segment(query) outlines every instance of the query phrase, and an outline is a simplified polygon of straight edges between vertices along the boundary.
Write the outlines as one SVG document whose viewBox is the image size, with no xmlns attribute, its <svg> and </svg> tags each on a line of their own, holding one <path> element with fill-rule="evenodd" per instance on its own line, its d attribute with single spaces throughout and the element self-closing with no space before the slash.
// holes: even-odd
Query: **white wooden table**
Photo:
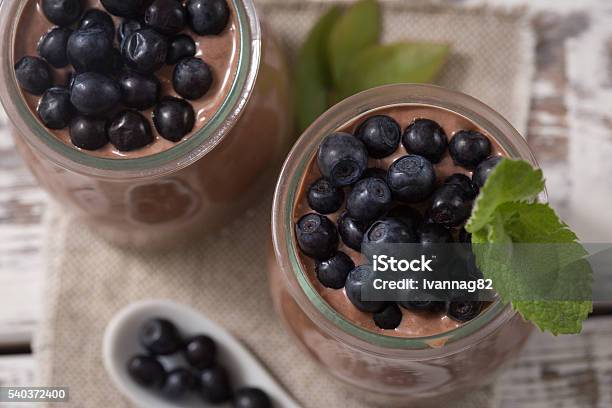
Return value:
<svg viewBox="0 0 612 408">
<path fill-rule="evenodd" d="M 485 4 L 510 8 L 526 6 L 537 35 L 536 64 L 528 139 L 547 175 L 551 202 L 585 242 L 604 242 L 612 238 L 612 188 L 612 26 L 612 3 L 608 0 L 445 0 L 470 6 Z M 16 153 L 6 130 L 6 120 L 3 113 L 0 117 L 0 385 L 36 384 L 33 358 L 27 353 L 32 334 L 41 316 L 42 281 L 44 270 L 42 251 L 42 222 L 48 196 L 38 188 Z M 553 339 L 546 335 L 535 335 L 517 366 L 505 375 L 500 387 L 504 407 L 612 407 L 612 317 L 603 316 L 589 320 L 583 335 Z"/>
</svg>

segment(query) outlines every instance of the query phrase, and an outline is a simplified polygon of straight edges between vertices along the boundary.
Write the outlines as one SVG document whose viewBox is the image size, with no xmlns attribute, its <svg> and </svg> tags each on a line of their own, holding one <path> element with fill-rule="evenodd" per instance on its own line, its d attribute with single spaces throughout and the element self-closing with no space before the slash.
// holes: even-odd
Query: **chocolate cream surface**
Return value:
<svg viewBox="0 0 612 408">
<path fill-rule="evenodd" d="M 370 331 L 390 336 L 415 338 L 442 334 L 463 325 L 453 320 L 445 312 L 414 311 L 400 308 L 403 315 L 401 323 L 395 330 L 383 330 L 376 326 L 371 313 L 360 312 L 349 300 L 344 289 L 336 290 L 324 287 L 316 277 L 314 260 L 306 256 L 298 248 L 297 253 L 303 270 L 314 288 L 328 304 L 348 321 Z M 402 132 L 417 119 L 429 119 L 435 121 L 444 129 L 449 141 L 456 132 L 463 130 L 475 130 L 486 136 L 491 141 L 492 155 L 507 156 L 507 154 L 488 132 L 463 116 L 439 107 L 406 104 L 379 108 L 368 112 L 351 120 L 336 131 L 354 134 L 360 124 L 373 115 L 388 115 L 398 122 Z M 314 211 L 308 204 L 307 196 L 309 186 L 321 176 L 314 153 L 299 185 L 293 212 L 293 225 L 304 215 Z M 450 175 L 460 173 L 471 176 L 472 170 L 456 165 L 447 150 L 442 160 L 434 165 L 439 186 Z M 382 159 L 369 159 L 369 167 L 387 169 L 394 161 L 409 153 L 400 142 L 398 149 L 391 155 Z M 340 239 L 339 250 L 344 252 L 352 258 L 356 265 L 363 263 L 361 254 L 345 245 Z M 344 210 L 344 205 L 340 210 L 327 216 L 335 223 Z M 427 206 L 427 202 L 414 205 L 422 213 Z M 293 240 L 297 248 L 297 242 L 294 235 Z"/>
<path fill-rule="evenodd" d="M 187 134 L 183 140 L 188 138 L 208 123 L 222 105 L 230 91 L 238 68 L 240 38 L 236 14 L 231 2 L 227 2 L 230 9 L 230 17 L 227 26 L 220 35 L 199 36 L 186 25 L 183 32 L 193 38 L 196 43 L 196 57 L 201 59 L 209 65 L 213 73 L 213 83 L 211 89 L 200 99 L 188 102 L 192 105 L 196 114 L 196 122 L 191 133 Z M 25 56 L 38 56 L 37 48 L 40 38 L 55 26 L 45 18 L 42 8 L 42 0 L 28 0 L 20 15 L 13 46 L 14 62 Z M 58 130 L 46 129 L 64 143 L 86 154 L 98 157 L 116 159 L 126 159 L 150 156 L 170 149 L 178 144 L 162 138 L 156 130 L 152 120 L 152 108 L 141 112 L 149 121 L 154 138 L 153 143 L 134 151 L 121 152 L 110 143 L 98 150 L 89 151 L 75 147 L 70 141 L 68 128 Z M 165 65 L 155 73 L 162 85 L 162 96 L 179 97 L 172 87 L 173 65 Z M 52 68 L 55 86 L 62 86 L 66 84 L 72 69 L 70 65 L 61 69 Z M 38 120 L 36 110 L 40 97 L 22 91 L 22 95 L 34 117 Z M 82 0 L 84 12 L 92 8 L 106 11 L 99 0 Z M 117 31 L 122 18 L 112 15 Z"/>
</svg>

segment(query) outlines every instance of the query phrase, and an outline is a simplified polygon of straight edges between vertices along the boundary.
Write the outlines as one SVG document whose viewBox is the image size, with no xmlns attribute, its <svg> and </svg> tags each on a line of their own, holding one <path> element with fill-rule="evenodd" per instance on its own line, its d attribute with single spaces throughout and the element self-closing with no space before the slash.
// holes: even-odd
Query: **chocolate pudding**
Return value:
<svg viewBox="0 0 612 408">
<path fill-rule="evenodd" d="M 422 337 L 440 334 L 455 329 L 465 323 L 454 320 L 444 311 L 416 311 L 401 307 L 402 317 L 400 325 L 394 329 L 383 329 L 375 325 L 372 314 L 358 310 L 347 297 L 345 289 L 332 289 L 321 284 L 315 271 L 316 261 L 298 251 L 300 261 L 311 283 L 327 303 L 349 321 L 371 331 L 389 336 L 406 337 Z M 503 156 L 507 155 L 499 144 L 483 129 L 467 119 L 453 112 L 437 107 L 407 105 L 382 108 L 356 118 L 338 129 L 337 132 L 355 133 L 360 125 L 371 117 L 382 115 L 390 117 L 398 123 L 402 132 L 417 119 L 428 119 L 440 124 L 449 139 L 459 131 L 476 131 L 486 136 L 491 143 L 491 156 Z M 316 156 L 313 156 L 301 181 L 296 198 L 293 216 L 294 224 L 303 216 L 314 211 L 309 205 L 307 197 L 309 186 L 323 176 L 317 165 Z M 438 185 L 442 185 L 445 179 L 454 174 L 460 173 L 472 177 L 473 170 L 456 164 L 447 149 L 439 162 L 434 164 Z M 386 171 L 392 163 L 401 157 L 411 153 L 400 143 L 396 151 L 385 158 L 369 158 L 368 168 L 378 168 Z M 340 240 L 339 250 L 349 255 L 356 266 L 364 262 L 363 255 Z M 325 215 L 335 223 L 345 210 L 344 204 L 340 210 Z M 416 209 L 424 212 L 428 205 L 428 200 L 411 205 Z M 459 228 L 454 228 L 453 235 L 458 236 Z"/>
<path fill-rule="evenodd" d="M 195 100 L 187 101 L 192 105 L 195 112 L 195 126 L 182 138 L 183 142 L 208 123 L 226 99 L 230 91 L 237 72 L 237 66 L 239 59 L 239 45 L 240 41 L 235 11 L 232 2 L 228 2 L 231 11 L 227 25 L 219 35 L 198 35 L 187 25 L 179 34 L 186 34 L 194 39 L 196 47 L 195 58 L 201 58 L 210 68 L 213 75 L 212 86 L 204 96 Z M 19 19 L 14 46 L 14 60 L 19 61 L 23 56 L 38 56 L 38 45 L 41 38 L 55 26 L 44 14 L 42 8 L 42 0 L 28 0 Z M 149 121 L 154 140 L 144 147 L 129 151 L 121 151 L 110 143 L 101 148 L 94 150 L 82 149 L 71 144 L 68 127 L 61 129 L 49 129 L 57 138 L 66 144 L 87 154 L 105 158 L 126 159 L 150 156 L 172 148 L 178 143 L 167 139 L 161 136 L 152 122 L 153 107 L 140 111 Z M 174 64 L 166 64 L 154 73 L 161 83 L 161 97 L 181 97 L 174 89 L 172 83 Z M 71 77 L 75 71 L 72 65 L 61 68 L 52 68 L 54 85 L 63 86 L 70 83 Z M 41 98 L 26 92 L 22 93 L 32 114 L 37 117 L 37 107 Z M 82 0 L 83 12 L 93 9 L 107 11 L 99 0 Z M 124 18 L 111 15 L 118 32 Z M 117 33 L 114 37 L 116 49 L 121 50 Z M 126 108 L 118 108 L 108 114 L 109 119 L 115 113 Z"/>
</svg>

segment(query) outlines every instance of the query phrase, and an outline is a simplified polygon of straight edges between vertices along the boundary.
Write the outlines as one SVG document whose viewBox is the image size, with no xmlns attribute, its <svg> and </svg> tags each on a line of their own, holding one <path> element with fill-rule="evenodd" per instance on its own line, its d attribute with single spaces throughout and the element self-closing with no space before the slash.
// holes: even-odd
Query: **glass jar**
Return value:
<svg viewBox="0 0 612 408">
<path fill-rule="evenodd" d="M 438 403 L 445 401 L 454 392 L 459 390 L 463 396 L 466 389 L 483 385 L 492 380 L 496 372 L 516 355 L 525 343 L 532 327 L 507 305 L 496 301 L 475 319 L 453 330 L 428 337 L 407 338 L 387 336 L 367 330 L 351 322 L 331 307 L 313 286 L 299 260 L 293 225 L 293 209 L 301 180 L 322 139 L 327 135 L 361 117 L 383 108 L 412 105 L 442 108 L 464 117 L 483 129 L 512 157 L 527 160 L 535 166 L 536 162 L 526 142 L 508 122 L 486 105 L 466 95 L 434 86 L 402 84 L 372 89 L 345 100 L 324 113 L 299 139 L 286 160 L 276 188 L 272 216 L 273 253 L 270 257 L 269 269 L 271 290 L 276 309 L 287 327 L 314 358 L 335 376 L 367 392 L 363 394 L 388 403 L 435 398 Z"/>
<path fill-rule="evenodd" d="M 27 2 L 16 0 L 5 0 L 0 5 L 0 23 L 2 50 L 0 73 L 0 98 L 9 118 L 17 149 L 43 188 L 80 218 L 108 238 L 121 244 L 145 245 L 166 244 L 216 227 L 247 206 L 265 186 L 270 186 L 293 140 L 289 73 L 281 48 L 269 29 L 261 26 L 252 0 L 229 0 L 236 14 L 236 28 L 239 34 L 237 71 L 228 94 L 218 111 L 204 125 L 187 139 L 163 152 L 139 158 L 119 159 L 95 157 L 65 144 L 47 130 L 31 112 L 23 98 L 15 78 L 13 48 L 19 17 Z"/>
</svg>

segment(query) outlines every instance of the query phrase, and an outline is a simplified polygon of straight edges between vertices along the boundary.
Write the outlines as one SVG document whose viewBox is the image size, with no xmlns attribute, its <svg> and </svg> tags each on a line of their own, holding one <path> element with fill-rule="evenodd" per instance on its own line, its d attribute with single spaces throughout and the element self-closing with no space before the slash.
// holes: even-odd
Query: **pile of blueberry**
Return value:
<svg viewBox="0 0 612 408">
<path fill-rule="evenodd" d="M 139 334 L 140 343 L 147 352 L 132 357 L 127 364 L 128 373 L 135 382 L 144 387 L 159 390 L 164 397 L 170 400 L 176 401 L 180 400 L 190 393 L 194 392 L 199 394 L 204 401 L 210 404 L 219 404 L 232 401 L 234 408 L 272 408 L 271 401 L 265 392 L 257 388 L 247 387 L 241 388 L 233 392 L 230 379 L 226 369 L 216 361 L 217 345 L 211 338 L 205 335 L 194 336 L 184 341 L 175 325 L 168 320 L 160 318 L 154 318 L 145 322 L 141 328 Z M 188 363 L 188 367 L 175 366 L 168 370 L 164 367 L 165 358 L 180 353 Z"/>
<path fill-rule="evenodd" d="M 470 130 L 456 132 L 450 140 L 438 123 L 428 119 L 418 119 L 403 131 L 392 117 L 379 115 L 368 119 L 358 127 L 355 134 L 335 133 L 328 135 L 319 146 L 316 159 L 322 177 L 309 186 L 307 199 L 312 212 L 301 217 L 295 227 L 297 242 L 302 252 L 316 261 L 315 271 L 321 284 L 332 289 L 345 289 L 346 295 L 355 307 L 363 312 L 372 313 L 375 324 L 382 329 L 396 329 L 403 319 L 400 306 L 411 310 L 445 312 L 452 318 L 460 322 L 469 321 L 478 315 L 483 307 L 483 302 L 458 299 L 447 301 L 419 301 L 389 302 L 362 300 L 361 288 L 373 280 L 375 273 L 369 264 L 356 266 L 350 256 L 338 250 L 340 239 L 350 249 L 361 252 L 363 244 L 419 243 L 423 246 L 456 242 L 469 243 L 472 239 L 462 226 L 470 216 L 473 203 L 490 172 L 501 159 L 497 156 L 491 156 L 492 148 L 490 140 L 479 132 Z M 471 178 L 461 173 L 453 174 L 438 186 L 435 164 L 440 162 L 448 150 L 455 164 L 474 172 Z M 369 158 L 382 159 L 396 152 L 401 142 L 409 154 L 396 159 L 387 169 L 368 168 Z M 480 273 L 470 257 L 468 261 L 470 265 L 457 268 L 470 279 Z M 335 225 L 327 216 L 342 210 Z M 426 209 L 423 215 L 416 207 Z"/>
<path fill-rule="evenodd" d="M 48 20 L 56 25 L 41 38 L 38 45 L 38 56 L 24 56 L 15 65 L 16 77 L 23 90 L 35 95 L 42 95 L 37 108 L 38 115 L 43 124 L 50 129 L 69 128 L 71 142 L 77 147 L 88 150 L 96 150 L 111 142 L 119 151 L 130 151 L 141 148 L 153 142 L 154 138 L 149 120 L 139 111 L 153 108 L 152 120 L 158 133 L 167 140 L 178 142 L 194 128 L 195 112 L 188 100 L 197 100 L 208 92 L 213 82 L 213 75 L 209 66 L 201 59 L 196 57 L 196 43 L 192 37 L 182 32 L 187 26 L 198 35 L 218 35 L 227 25 L 230 13 L 226 0 L 187 0 L 185 4 L 179 0 L 100 0 L 107 12 L 97 9 L 83 10 L 82 0 L 42 0 L 42 10 Z M 155 74 L 164 64 L 175 65 L 172 80 L 173 89 L 183 98 L 162 97 L 162 86 Z M 64 86 L 55 86 L 53 68 L 64 69 L 70 65 L 73 69 Z M 110 14 L 123 18 L 117 30 Z"/>
</svg>

